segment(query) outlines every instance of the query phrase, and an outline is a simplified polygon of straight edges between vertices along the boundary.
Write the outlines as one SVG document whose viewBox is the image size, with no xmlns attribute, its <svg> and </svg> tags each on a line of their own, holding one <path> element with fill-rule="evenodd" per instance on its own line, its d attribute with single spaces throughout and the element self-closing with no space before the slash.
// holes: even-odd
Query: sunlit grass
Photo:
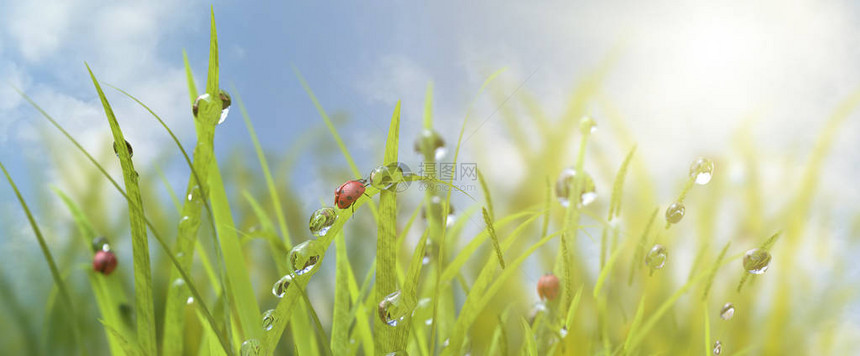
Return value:
<svg viewBox="0 0 860 356">
<path fill-rule="evenodd" d="M 30 268 L 47 264 L 55 291 L 22 309 L 21 291 L 0 287 L 0 299 L 5 305 L 0 331 L 20 332 L 23 341 L 3 341 L 5 354 L 292 354 L 313 355 L 392 354 L 398 355 L 521 354 L 678 355 L 712 353 L 715 341 L 721 341 L 723 354 L 828 354 L 847 347 L 834 325 L 843 307 L 859 296 L 837 275 L 831 285 L 813 294 L 822 302 L 795 312 L 804 300 L 792 294 L 815 278 L 798 262 L 803 248 L 813 239 L 833 239 L 811 233 L 807 220 L 824 160 L 842 122 L 860 103 L 860 93 L 844 100 L 826 124 L 801 175 L 801 186 L 783 189 L 793 197 L 772 217 L 761 212 L 760 178 L 752 173 L 745 183 L 730 183 L 723 165 L 728 154 L 719 153 L 713 182 L 699 186 L 688 172 L 678 172 L 672 182 L 654 181 L 622 116 L 599 89 L 615 54 L 576 87 L 561 118 L 551 119 L 528 92 L 511 98 L 500 96 L 499 71 L 489 75 L 472 102 L 492 92 L 518 152 L 530 163 L 517 189 L 499 194 L 499 178 L 475 171 L 482 190 L 479 196 L 452 188 L 453 182 L 412 175 L 390 190 L 372 181 L 349 208 L 339 209 L 327 232 L 314 237 L 304 228 L 312 211 L 303 211 L 294 191 L 302 188 L 284 184 L 292 162 L 263 151 L 249 112 L 234 88 L 232 121 L 242 115 L 257 160 L 230 160 L 215 156 L 214 132 L 224 107 L 215 23 L 213 14 L 206 91 L 200 101 L 186 57 L 190 105 L 197 105 L 195 145 L 190 155 L 160 117 L 131 94 L 114 87 L 154 116 L 179 148 L 167 148 L 169 155 L 182 159 L 188 169 L 186 190 L 179 193 L 150 173 L 159 167 L 136 166 L 124 144 L 116 151 L 123 178 L 121 184 L 63 128 L 63 116 L 53 117 L 25 95 L 25 99 L 79 150 L 55 152 L 61 161 L 87 158 L 77 169 L 87 170 L 116 189 L 106 196 L 97 190 L 54 191 L 58 205 L 69 213 L 48 209 L 30 210 L 30 204 L 55 204 L 24 195 L 13 182 L 27 178 L 0 165 L 20 203 L 42 255 L 29 260 Z M 328 203 L 335 188 L 348 179 L 361 179 L 372 167 L 359 167 L 337 127 L 296 67 L 292 68 L 329 134 L 324 139 L 346 162 L 341 175 L 325 181 L 332 189 L 317 193 Z M 92 239 L 104 234 L 115 249 L 132 247 L 132 259 L 119 261 L 134 272 L 103 275 L 92 270 Z M 369 160 L 383 166 L 398 162 L 411 146 L 414 132 L 403 132 L 400 103 L 393 110 L 383 153 Z M 775 272 L 752 275 L 743 269 L 744 252 L 755 248 L 771 253 Z M 93 70 L 90 74 L 108 122 L 104 129 L 117 142 L 123 142 L 123 131 Z M 613 179 L 590 205 L 580 195 L 588 185 L 584 173 L 594 166 Z M 552 271 L 562 282 L 556 299 L 539 301 L 534 284 L 543 273 Z M 755 214 L 732 214 L 730 236 L 714 236 L 718 217 L 728 202 L 755 210 Z M 465 113 L 459 136 L 445 135 L 450 162 L 459 162 L 470 111 Z M 668 248 L 665 266 L 645 266 L 646 254 L 656 242 Z M 557 197 L 555 178 L 568 166 L 577 172 L 565 196 Z M 687 214 L 676 223 L 668 224 L 663 214 L 672 202 L 683 202 Z M 433 131 L 433 86 L 428 84 L 422 126 Z M 39 224 L 48 224 L 69 241 L 49 246 Z M 759 159 L 748 136 L 740 145 L 753 168 Z M 717 316 L 726 301 L 737 305 L 737 313 L 727 321 Z M 436 161 L 433 144 L 416 145 L 426 162 Z M 656 185 L 671 188 L 673 200 L 657 201 Z M 301 151 L 324 169 L 333 160 L 315 159 L 327 153 Z M 592 123 L 609 126 L 616 136 L 592 134 Z M 681 252 L 696 254 L 691 266 L 678 263 Z M 451 207 L 452 195 L 462 195 L 470 206 Z M 122 202 L 127 209 L 105 210 L 109 200 Z M 259 169 L 261 174 L 241 181 L 236 175 Z M 281 296 L 272 294 L 273 284 L 284 277 Z M 586 117 L 588 105 L 597 105 L 602 115 Z M 493 147 L 469 147 L 493 158 Z M 420 184 L 433 184 L 447 189 L 418 191 Z M 627 154 L 617 157 L 606 154 L 608 146 Z M 31 319 L 44 314 L 44 326 Z M 741 184 L 728 194 L 728 184 Z M 159 245 L 150 254 L 149 241 Z M 123 227 L 108 229 L 119 220 Z M 556 199 L 571 202 L 565 208 Z"/>
</svg>

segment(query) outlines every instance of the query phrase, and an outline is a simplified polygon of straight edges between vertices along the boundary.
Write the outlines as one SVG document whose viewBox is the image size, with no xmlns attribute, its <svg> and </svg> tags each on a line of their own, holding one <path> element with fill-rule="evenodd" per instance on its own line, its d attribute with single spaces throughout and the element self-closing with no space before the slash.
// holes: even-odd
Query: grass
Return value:
<svg viewBox="0 0 860 356">
<path fill-rule="evenodd" d="M 256 161 L 216 157 L 214 135 L 222 107 L 217 34 L 213 12 L 205 98 L 200 99 L 185 55 L 190 104 L 199 101 L 194 123 L 197 140 L 188 152 L 160 116 L 131 94 L 112 86 L 155 118 L 177 145 L 164 153 L 182 160 L 188 168 L 186 190 L 176 194 L 158 167 L 136 165 L 123 144 L 117 153 L 122 182 L 63 128 L 63 117 L 54 118 L 22 92 L 22 96 L 79 151 L 53 150 L 61 175 L 69 161 L 95 179 L 105 179 L 119 195 L 91 184 L 84 188 L 53 188 L 54 195 L 29 197 L 14 184 L 26 174 L 3 170 L 31 229 L 22 232 L 3 225 L 3 233 L 39 247 L 40 255 L 28 256 L 24 268 L 39 275 L 46 264 L 50 279 L 33 278 L 28 288 L 49 290 L 39 295 L 0 283 L 0 346 L 8 354 L 134 354 L 195 355 L 270 354 L 335 355 L 583 354 L 626 355 L 711 353 L 715 340 L 721 340 L 724 354 L 836 354 L 858 344 L 835 326 L 845 306 L 860 298 L 842 274 L 822 282 L 801 263 L 806 248 L 833 241 L 833 234 L 809 221 L 823 164 L 842 123 L 860 104 L 860 93 L 845 99 L 826 123 L 804 167 L 797 173 L 798 183 L 783 190 L 792 197 L 773 214 L 761 210 L 765 197 L 757 169 L 742 184 L 728 181 L 725 152 L 712 157 L 718 164 L 712 183 L 700 187 L 684 172 L 676 172 L 677 184 L 654 180 L 622 116 L 599 87 L 618 55 L 614 53 L 574 89 L 559 119 L 544 112 L 540 99 L 516 87 L 512 96 L 495 80 L 503 71 L 490 74 L 465 114 L 457 141 L 448 136 L 450 162 L 461 161 L 461 145 L 469 145 L 483 167 L 494 163 L 493 149 L 463 140 L 472 112 L 475 101 L 490 93 L 518 152 L 530 165 L 514 190 L 484 168 L 475 172 L 484 200 L 456 188 L 454 179 L 410 176 L 406 191 L 370 185 L 351 207 L 340 210 L 326 234 L 305 240 L 307 216 L 289 177 L 296 158 L 263 151 L 249 111 L 235 88 L 232 101 L 243 118 Z M 319 153 L 297 143 L 298 154 L 312 157 L 321 172 L 343 173 L 325 181 L 332 189 L 317 193 L 328 202 L 333 189 L 348 179 L 359 179 L 370 167 L 359 167 L 334 121 L 296 68 L 292 68 L 320 115 L 321 140 L 336 150 Z M 584 175 L 576 174 L 565 209 L 555 200 L 554 179 L 566 167 L 612 179 L 597 185 L 609 187 L 592 205 L 576 204 Z M 384 166 L 402 160 L 412 133 L 404 133 L 399 102 L 393 109 L 383 152 L 371 161 Z M 92 238 L 105 235 L 126 266 L 107 276 L 92 271 Z M 107 120 L 104 133 L 123 143 L 122 117 L 116 117 L 100 81 L 89 71 Z M 753 276 L 742 269 L 743 253 L 753 247 L 770 252 L 774 262 L 766 274 Z M 550 270 L 561 279 L 561 291 L 555 300 L 538 301 L 535 282 Z M 643 262 L 653 243 L 668 247 L 666 267 L 652 271 Z M 683 200 L 688 215 L 665 230 L 661 207 Z M 380 318 L 380 300 L 399 292 L 396 304 L 398 323 L 390 325 Z M 738 145 L 749 168 L 762 161 L 750 136 L 742 134 Z M 434 130 L 432 82 L 426 90 L 422 128 Z M 581 118 L 597 107 L 596 121 L 618 135 L 593 134 Z M 285 276 L 291 280 L 280 299 L 269 292 L 274 282 Z M 739 308 L 731 321 L 715 317 L 727 301 Z M 425 162 L 436 162 L 432 144 L 418 145 Z M 724 213 L 733 217 L 722 235 L 715 233 Z M 674 195 L 658 201 L 657 185 L 672 189 Z M 263 328 L 262 317 L 271 309 L 271 328 Z M 725 212 L 729 205 L 752 214 Z M 688 253 L 695 257 L 688 266 L 680 256 Z M 0 282 L 17 277 L 4 270 Z M 443 187 L 418 193 L 416 187 Z M 812 294 L 820 303 L 806 303 Z M 122 202 L 124 209 L 108 208 Z"/>
</svg>

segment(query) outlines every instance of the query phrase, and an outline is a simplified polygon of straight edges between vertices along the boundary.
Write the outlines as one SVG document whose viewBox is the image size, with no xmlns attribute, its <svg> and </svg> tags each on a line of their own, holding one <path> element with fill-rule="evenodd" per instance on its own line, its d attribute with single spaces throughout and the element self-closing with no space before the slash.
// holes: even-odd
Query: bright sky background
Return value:
<svg viewBox="0 0 860 356">
<path fill-rule="evenodd" d="M 289 66 L 298 67 L 330 114 L 341 110 L 352 117 L 340 130 L 355 157 L 377 155 L 396 99 L 404 100 L 404 137 L 418 132 L 426 82 L 435 81 L 437 127 L 450 138 L 458 129 L 469 101 L 486 76 L 498 68 L 509 67 L 501 80 L 511 89 L 520 84 L 541 99 L 550 114 L 559 115 L 570 90 L 617 46 L 623 50 L 603 89 L 627 118 L 639 144 L 639 153 L 659 172 L 684 172 L 692 156 L 726 151 L 747 116 L 758 115 L 753 125 L 756 141 L 764 155 L 804 158 L 825 119 L 841 100 L 860 87 L 860 7 L 850 1 L 716 1 L 681 4 L 677 1 L 574 1 L 528 2 L 524 1 L 432 2 L 383 1 L 332 6 L 302 2 L 267 1 L 251 5 L 236 1 L 215 1 L 224 88 L 235 85 L 247 105 L 265 149 L 281 152 L 311 126 L 322 122 Z M 106 121 L 83 64 L 86 60 L 100 79 L 129 91 L 159 113 L 187 144 L 193 143 L 193 129 L 180 51 L 187 50 L 200 86 L 207 66 L 209 2 L 177 0 L 100 2 L 88 0 L 0 1 L 0 158 L 17 179 L 24 182 L 31 163 L 44 159 L 36 129 L 47 123 L 5 83 L 20 87 L 67 127 L 89 149 L 110 151 Z M 860 176 L 860 115 L 854 114 L 845 125 L 824 171 L 821 195 L 836 202 L 835 214 L 846 221 L 856 218 L 860 196 L 856 177 Z M 138 106 L 106 88 L 138 160 L 151 160 L 168 139 L 160 127 Z M 219 153 L 250 142 L 237 112 L 217 129 Z M 499 142 L 496 152 L 501 156 L 512 149 L 502 136 L 502 123 L 491 118 L 477 134 L 478 140 Z M 482 166 L 496 176 L 526 168 L 526 162 L 503 161 L 499 164 Z M 494 103 L 486 98 L 478 102 L 471 131 L 495 110 Z M 330 190 L 307 180 L 309 205 L 330 195 Z M 15 204 L 8 189 L 1 188 L 0 199 L 4 211 Z M 765 169 L 804 164 L 800 161 L 768 162 Z M 777 184 L 765 187 L 776 196 L 784 187 Z M 770 175 L 769 182 L 796 179 Z"/>
</svg>

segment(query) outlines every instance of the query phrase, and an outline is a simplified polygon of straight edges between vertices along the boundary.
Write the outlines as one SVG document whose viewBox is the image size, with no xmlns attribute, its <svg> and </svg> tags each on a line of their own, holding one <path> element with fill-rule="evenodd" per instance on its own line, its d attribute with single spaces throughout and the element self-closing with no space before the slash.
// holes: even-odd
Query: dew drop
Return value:
<svg viewBox="0 0 860 356">
<path fill-rule="evenodd" d="M 230 96 L 225 90 L 221 90 L 219 94 L 222 104 L 222 109 L 219 120 L 217 124 L 223 123 L 226 119 L 229 113 L 230 108 L 232 101 Z"/>
<path fill-rule="evenodd" d="M 566 326 L 563 326 L 560 330 L 560 332 L 559 333 L 562 338 L 566 337 L 568 333 L 568 330 Z"/>
<path fill-rule="evenodd" d="M 106 252 L 111 250 L 111 248 L 108 241 L 105 237 L 101 236 L 100 236 L 93 238 L 92 244 L 92 248 L 94 252 L 100 251 L 104 251 Z"/>
<path fill-rule="evenodd" d="M 202 197 L 201 190 L 199 186 L 195 185 L 189 191 L 186 197 L 188 203 L 202 204 L 203 202 Z"/>
<path fill-rule="evenodd" d="M 126 140 L 125 139 L 125 143 L 130 157 L 134 156 L 133 155 L 133 150 L 131 144 Z M 112 145 L 114 151 L 116 156 L 119 157 L 118 149 L 115 140 Z"/>
<path fill-rule="evenodd" d="M 724 320 L 728 320 L 732 318 L 735 312 L 735 308 L 733 304 L 731 303 L 726 303 L 722 308 L 720 312 L 720 317 Z"/>
<path fill-rule="evenodd" d="M 714 169 L 714 163 L 709 159 L 700 157 L 691 163 L 689 175 L 695 178 L 695 183 L 700 185 L 704 185 L 710 182 L 713 175 Z"/>
<path fill-rule="evenodd" d="M 334 224 L 337 218 L 337 210 L 331 207 L 323 207 L 313 212 L 310 218 L 309 225 L 310 232 L 317 237 L 325 236 L 327 232 Z"/>
<path fill-rule="evenodd" d="M 667 223 L 674 224 L 678 223 L 684 217 L 685 211 L 685 206 L 680 202 L 674 202 L 666 209 L 665 216 Z"/>
<path fill-rule="evenodd" d="M 569 206 L 569 198 L 571 189 L 575 183 L 576 170 L 572 168 L 567 168 L 562 171 L 557 180 L 555 190 L 557 199 L 562 206 L 567 207 Z M 588 205 L 596 199 L 597 195 L 594 181 L 588 173 L 585 173 L 582 182 L 582 187 L 580 190 L 580 203 L 582 207 Z"/>
<path fill-rule="evenodd" d="M 717 356 L 721 354 L 722 349 L 722 345 L 721 341 L 717 340 L 714 344 L 713 349 L 713 355 Z"/>
<path fill-rule="evenodd" d="M 441 197 L 437 196 L 433 196 L 431 199 L 430 206 L 431 211 L 436 212 L 441 215 L 443 208 L 443 202 Z M 448 212 L 446 220 L 446 226 L 451 228 L 456 221 L 455 209 L 453 204 L 448 204 Z M 427 211 L 426 207 L 422 207 L 421 214 L 422 219 L 427 220 Z"/>
<path fill-rule="evenodd" d="M 317 267 L 321 257 L 320 253 L 317 248 L 315 240 L 308 240 L 293 247 L 289 256 L 289 262 L 297 275 L 302 275 L 311 271 Z"/>
<path fill-rule="evenodd" d="M 190 305 L 194 303 L 194 298 L 192 297 L 188 297 L 185 304 Z"/>
<path fill-rule="evenodd" d="M 199 106 L 201 101 L 205 101 L 209 100 L 210 97 L 208 93 L 203 93 L 196 98 L 192 106 L 192 112 L 195 118 L 197 117 L 199 110 Z"/>
<path fill-rule="evenodd" d="M 416 153 L 423 154 L 425 147 L 428 152 L 433 152 L 433 156 L 437 162 L 444 157 L 447 151 L 445 147 L 445 141 L 438 133 L 432 130 L 423 129 L 414 143 L 414 149 Z"/>
<path fill-rule="evenodd" d="M 645 260 L 645 264 L 650 267 L 652 271 L 655 270 L 662 269 L 664 266 L 667 259 L 667 249 L 663 245 L 659 244 L 655 244 L 651 249 L 646 256 Z"/>
<path fill-rule="evenodd" d="M 431 259 L 429 255 L 427 254 L 424 255 L 422 259 L 422 264 L 424 265 L 428 265 L 431 261 Z"/>
<path fill-rule="evenodd" d="M 256 339 L 250 339 L 243 342 L 240 349 L 240 356 L 255 356 L 260 354 L 262 347 L 260 341 Z"/>
<path fill-rule="evenodd" d="M 580 121 L 580 130 L 583 135 L 585 135 L 590 134 L 595 132 L 597 127 L 596 123 L 591 116 L 583 116 Z"/>
<path fill-rule="evenodd" d="M 401 292 L 398 290 L 383 298 L 378 305 L 378 314 L 381 320 L 386 324 L 390 326 L 396 326 L 406 318 L 410 311 L 405 302 L 401 296 Z"/>
<path fill-rule="evenodd" d="M 280 279 L 276 282 L 274 284 L 272 288 L 272 294 L 278 298 L 282 298 L 285 294 L 289 286 L 292 281 L 291 275 L 287 274 Z"/>
<path fill-rule="evenodd" d="M 409 355 L 407 351 L 403 350 L 399 350 L 399 351 L 390 352 L 385 355 L 387 356 L 407 356 Z"/>
<path fill-rule="evenodd" d="M 265 331 L 268 331 L 272 329 L 274 325 L 275 319 L 275 311 L 274 309 L 270 309 L 266 311 L 265 311 L 262 318 L 262 326 Z"/>
<path fill-rule="evenodd" d="M 539 296 L 541 300 L 554 300 L 558 296 L 560 283 L 558 277 L 550 273 L 544 275 L 538 280 L 537 287 L 537 291 Z"/>
<path fill-rule="evenodd" d="M 410 174 L 408 167 L 406 165 L 398 162 L 388 164 L 376 167 L 369 173 L 367 179 L 370 185 L 380 190 L 384 190 L 389 189 L 401 182 L 403 182 L 405 177 Z"/>
<path fill-rule="evenodd" d="M 747 251 L 744 256 L 743 263 L 745 270 L 752 274 L 760 275 L 766 272 L 773 257 L 766 251 L 755 248 Z"/>
</svg>

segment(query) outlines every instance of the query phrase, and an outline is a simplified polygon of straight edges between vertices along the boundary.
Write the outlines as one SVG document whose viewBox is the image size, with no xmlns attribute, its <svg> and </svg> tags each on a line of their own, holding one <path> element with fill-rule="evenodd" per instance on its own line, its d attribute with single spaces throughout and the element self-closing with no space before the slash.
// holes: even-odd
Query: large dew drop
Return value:
<svg viewBox="0 0 860 356">
<path fill-rule="evenodd" d="M 560 204 L 565 207 L 569 207 L 569 198 L 571 190 L 575 183 L 575 178 L 577 174 L 576 170 L 572 168 L 567 168 L 562 171 L 557 180 L 555 189 L 557 198 Z M 584 173 L 582 181 L 582 185 L 579 196 L 581 206 L 586 206 L 595 200 L 597 195 L 594 181 L 588 173 Z"/>
<path fill-rule="evenodd" d="M 265 311 L 262 317 L 262 326 L 265 331 L 268 331 L 272 329 L 274 325 L 275 321 L 275 311 L 274 309 L 270 309 L 266 311 Z"/>
<path fill-rule="evenodd" d="M 398 290 L 383 298 L 378 305 L 378 314 L 382 322 L 390 326 L 396 326 L 406 318 L 410 311 L 405 302 L 401 296 L 401 292 Z"/>
<path fill-rule="evenodd" d="M 720 341 L 718 340 L 714 343 L 713 350 L 713 355 L 717 356 L 721 354 L 722 349 L 722 345 Z"/>
<path fill-rule="evenodd" d="M 445 155 L 447 151 L 445 147 L 445 141 L 436 131 L 426 129 L 421 131 L 414 144 L 414 149 L 416 153 L 422 154 L 426 150 L 433 153 L 433 157 L 437 161 L 441 160 Z"/>
<path fill-rule="evenodd" d="M 596 123 L 591 116 L 585 116 L 581 118 L 580 123 L 580 130 L 583 135 L 585 135 L 593 133 L 596 131 L 597 125 Z"/>
<path fill-rule="evenodd" d="M 292 281 L 292 278 L 290 274 L 284 276 L 276 282 L 274 284 L 272 290 L 273 295 L 279 298 L 283 297 Z"/>
<path fill-rule="evenodd" d="M 710 182 L 713 175 L 714 169 L 714 163 L 709 159 L 700 157 L 693 162 L 690 167 L 690 177 L 695 177 L 695 183 L 700 185 L 704 185 Z"/>
<path fill-rule="evenodd" d="M 92 246 L 93 252 L 102 251 L 109 251 L 112 249 L 111 248 L 108 241 L 105 237 L 101 236 L 97 236 L 99 237 L 94 238 L 92 242 Z"/>
<path fill-rule="evenodd" d="M 380 190 L 390 189 L 397 184 L 404 181 L 404 177 L 409 174 L 409 169 L 403 164 L 399 162 L 395 162 L 387 165 L 378 166 L 371 171 L 368 176 L 368 181 L 370 185 Z"/>
<path fill-rule="evenodd" d="M 752 274 L 760 275 L 766 272 L 773 257 L 766 251 L 755 248 L 747 251 L 744 256 L 743 261 L 743 265 L 746 271 Z"/>
<path fill-rule="evenodd" d="M 309 225 L 310 232 L 317 237 L 325 236 L 327 232 L 334 224 L 337 218 L 337 210 L 331 207 L 324 207 L 313 212 L 310 218 Z"/>
<path fill-rule="evenodd" d="M 667 259 L 667 249 L 663 245 L 659 244 L 655 244 L 651 249 L 646 256 L 645 260 L 645 264 L 653 270 L 657 270 L 663 268 Z"/>
<path fill-rule="evenodd" d="M 255 356 L 260 354 L 262 347 L 260 341 L 256 339 L 250 339 L 243 342 L 240 349 L 240 356 Z"/>
<path fill-rule="evenodd" d="M 720 317 L 724 320 L 728 320 L 732 318 L 735 312 L 734 304 L 730 303 L 726 303 L 723 307 L 720 312 Z"/>
<path fill-rule="evenodd" d="M 289 255 L 289 262 L 297 275 L 302 275 L 311 271 L 318 266 L 318 264 L 321 258 L 320 253 L 317 248 L 315 240 L 308 240 L 298 245 L 294 246 Z"/>
<path fill-rule="evenodd" d="M 666 209 L 665 216 L 667 223 L 671 224 L 675 224 L 679 222 L 684 216 L 685 212 L 685 206 L 680 202 L 674 202 Z"/>
<path fill-rule="evenodd" d="M 134 156 L 133 155 L 133 150 L 131 144 L 126 140 L 125 139 L 125 143 L 130 157 Z M 118 158 L 119 156 L 118 149 L 116 143 L 114 141 L 112 146 L 115 153 Z"/>
<path fill-rule="evenodd" d="M 222 104 L 222 110 L 217 124 L 223 123 L 226 119 L 229 113 L 230 108 L 232 101 L 230 96 L 225 90 L 221 90 L 219 94 Z"/>
</svg>

